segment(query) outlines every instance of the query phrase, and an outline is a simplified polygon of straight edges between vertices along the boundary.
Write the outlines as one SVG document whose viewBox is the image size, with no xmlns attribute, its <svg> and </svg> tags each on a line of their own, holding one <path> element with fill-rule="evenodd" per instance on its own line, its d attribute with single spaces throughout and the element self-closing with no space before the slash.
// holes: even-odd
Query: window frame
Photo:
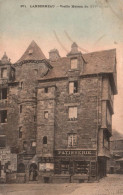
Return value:
<svg viewBox="0 0 123 195">
<path fill-rule="evenodd" d="M 22 139 L 23 135 L 22 126 L 19 127 L 19 132 L 17 133 L 19 133 L 18 137 L 20 138 L 18 139 Z M 20 137 L 20 135 L 21 135 L 21 136 Z"/>
<path fill-rule="evenodd" d="M 70 66 L 71 70 L 76 70 L 78 67 L 78 58 L 76 56 L 75 58 L 71 58 L 70 61 Z M 76 67 L 72 67 L 72 61 L 75 61 L 76 59 Z M 75 66 L 75 65 L 74 64 L 74 66 Z"/>
<path fill-rule="evenodd" d="M 45 87 L 44 89 L 44 93 L 48 93 L 49 90 L 48 87 Z"/>
<path fill-rule="evenodd" d="M 1 68 L 1 78 L 4 78 L 2 79 L 7 78 L 7 68 L 3 67 L 5 68 Z M 6 71 L 6 77 L 3 76 L 3 73 L 5 69 Z"/>
<path fill-rule="evenodd" d="M 22 112 L 22 105 L 20 105 L 19 109 L 20 115 Z"/>
<path fill-rule="evenodd" d="M 0 91 L 0 100 L 6 100 L 7 98 L 7 93 L 8 95 L 7 91 L 8 92 L 7 88 L 1 88 Z M 4 94 L 3 90 L 6 90 L 6 94 L 4 99 L 3 97 L 3 93 Z"/>
<path fill-rule="evenodd" d="M 68 86 L 69 84 L 68 88 L 69 94 L 74 94 L 78 93 L 78 81 L 76 80 L 72 81 L 69 81 L 69 82 Z M 73 83 L 73 89 L 71 91 L 71 87 L 70 84 Z M 75 87 L 75 85 L 76 85 L 76 86 Z"/>
<path fill-rule="evenodd" d="M 49 112 L 48 111 L 44 111 L 44 119 L 48 120 L 49 116 Z M 47 118 L 46 116 L 47 113 Z"/>
<path fill-rule="evenodd" d="M 7 110 L 0 110 L 0 123 L 5 124 L 7 123 Z M 2 116 L 2 112 L 3 112 L 6 111 L 6 118 L 4 117 Z M 3 118 L 2 118 L 2 117 L 3 117 Z M 3 119 L 4 118 L 4 120 Z"/>
<path fill-rule="evenodd" d="M 70 148 L 77 147 L 77 142 L 78 136 L 77 138 L 77 133 L 68 133 L 68 147 Z M 74 140 L 75 138 L 75 142 L 74 144 Z M 75 137 L 74 138 L 74 136 L 75 136 Z M 70 143 L 71 143 L 71 144 L 70 145 Z"/>
<path fill-rule="evenodd" d="M 43 145 L 46 145 L 48 140 L 47 137 L 48 136 L 43 136 Z"/>
<path fill-rule="evenodd" d="M 5 140 L 4 139 L 5 143 L 4 146 L 0 146 L 0 148 L 5 148 L 6 146 L 6 136 L 4 135 L 0 135 L 0 138 L 4 138 Z M 1 144 L 1 140 L 0 142 Z"/>
<path fill-rule="evenodd" d="M 78 107 L 76 106 L 69 106 L 68 109 L 68 118 L 69 120 L 73 120 L 73 121 L 77 120 L 78 116 Z M 75 115 L 77 116 L 70 118 L 70 117 L 71 113 L 70 115 L 71 112 L 73 116 L 74 111 L 70 112 L 70 109 L 73 109 L 71 108 L 75 109 L 76 107 L 76 114 Z"/>
</svg>

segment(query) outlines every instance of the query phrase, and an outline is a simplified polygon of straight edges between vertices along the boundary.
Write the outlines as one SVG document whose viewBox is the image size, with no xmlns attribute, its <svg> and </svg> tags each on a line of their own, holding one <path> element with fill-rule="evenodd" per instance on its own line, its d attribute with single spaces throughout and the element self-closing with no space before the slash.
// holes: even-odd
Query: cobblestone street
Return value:
<svg viewBox="0 0 123 195">
<path fill-rule="evenodd" d="M 0 195 L 67 195 L 71 194 L 72 195 L 122 195 L 123 193 L 123 175 L 108 175 L 107 177 L 100 180 L 100 182 L 94 183 L 85 183 L 77 184 L 73 183 L 65 184 L 1 184 L 0 187 Z"/>
</svg>

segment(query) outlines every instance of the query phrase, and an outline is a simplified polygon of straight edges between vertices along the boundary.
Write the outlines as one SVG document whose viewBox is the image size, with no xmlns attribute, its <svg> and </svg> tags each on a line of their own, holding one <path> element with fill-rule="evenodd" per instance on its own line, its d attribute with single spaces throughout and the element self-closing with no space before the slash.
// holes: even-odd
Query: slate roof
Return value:
<svg viewBox="0 0 123 195">
<path fill-rule="evenodd" d="M 112 50 L 107 50 L 95 52 L 90 53 L 86 54 L 83 55 L 84 58 L 87 63 L 85 67 L 85 74 L 107 73 L 113 73 L 115 69 L 116 61 L 116 49 L 110 49 Z"/>
<path fill-rule="evenodd" d="M 42 51 L 39 47 L 35 41 L 32 41 L 28 48 L 27 48 L 25 52 L 22 56 L 16 63 L 19 63 L 23 61 L 30 60 L 41 60 L 46 59 L 46 58 Z"/>
<path fill-rule="evenodd" d="M 91 53 L 81 54 L 81 52 L 78 52 L 78 55 L 82 55 L 82 59 L 83 58 L 85 63 L 83 72 L 81 72 L 81 75 L 95 74 L 104 73 L 115 73 L 116 59 L 116 49 L 110 49 L 112 50 L 108 50 L 93 52 Z M 53 61 L 47 60 L 41 49 L 39 47 L 35 42 L 33 40 L 25 52 L 22 56 L 15 64 L 32 60 L 37 61 L 45 60 L 50 66 L 51 64 L 51 68 L 49 71 L 47 75 L 46 75 L 42 78 L 40 80 L 50 79 L 54 78 L 58 78 L 67 77 L 70 63 L 70 58 L 68 57 L 60 57 L 57 61 Z"/>
<path fill-rule="evenodd" d="M 112 50 L 107 50 L 95 52 L 84 54 L 82 54 L 83 57 L 86 63 L 85 62 L 84 71 L 80 74 L 83 75 L 93 74 L 106 73 L 114 73 L 115 69 L 116 59 L 116 50 L 114 49 L 110 49 Z M 60 58 L 56 61 L 55 62 L 49 61 L 53 69 L 50 70 L 46 76 L 42 78 L 43 80 L 46 79 L 59 78 L 63 77 L 67 77 L 67 73 L 69 69 L 69 67 L 70 59 L 67 57 L 63 57 L 61 58 Z"/>
</svg>

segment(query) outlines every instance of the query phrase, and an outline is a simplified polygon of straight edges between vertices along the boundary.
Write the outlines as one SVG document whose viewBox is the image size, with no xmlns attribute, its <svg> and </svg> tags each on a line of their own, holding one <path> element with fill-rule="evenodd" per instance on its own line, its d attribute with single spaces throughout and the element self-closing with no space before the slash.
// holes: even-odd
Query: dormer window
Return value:
<svg viewBox="0 0 123 195">
<path fill-rule="evenodd" d="M 33 51 L 31 48 L 29 51 L 29 55 L 32 55 Z"/>
<path fill-rule="evenodd" d="M 78 62 L 77 58 L 73 58 L 75 59 L 71 59 L 71 69 L 77 69 Z"/>
</svg>

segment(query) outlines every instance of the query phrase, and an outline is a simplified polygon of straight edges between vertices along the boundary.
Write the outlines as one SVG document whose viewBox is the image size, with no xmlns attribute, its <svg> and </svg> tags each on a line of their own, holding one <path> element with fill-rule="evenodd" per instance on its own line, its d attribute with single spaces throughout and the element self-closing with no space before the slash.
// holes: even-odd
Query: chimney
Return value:
<svg viewBox="0 0 123 195">
<path fill-rule="evenodd" d="M 57 49 L 52 49 L 51 51 L 50 49 L 49 55 L 49 59 L 52 61 L 57 61 L 60 57 L 59 53 Z"/>
</svg>

